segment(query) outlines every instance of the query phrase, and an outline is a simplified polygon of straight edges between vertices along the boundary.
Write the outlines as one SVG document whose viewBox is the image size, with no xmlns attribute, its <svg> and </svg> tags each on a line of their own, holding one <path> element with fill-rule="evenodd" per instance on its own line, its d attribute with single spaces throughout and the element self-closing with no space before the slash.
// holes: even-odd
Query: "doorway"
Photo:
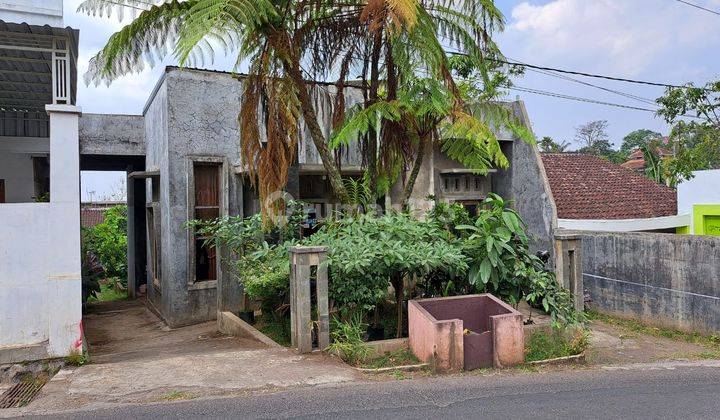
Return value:
<svg viewBox="0 0 720 420">
<path fill-rule="evenodd" d="M 83 251 L 84 277 L 88 277 L 88 267 L 94 267 L 96 262 L 101 262 L 103 272 L 117 278 L 101 278 L 105 284 L 100 291 L 109 296 L 135 298 L 145 294 L 147 278 L 146 196 L 145 179 L 136 179 L 129 177 L 131 173 L 144 170 L 145 164 L 143 156 L 127 156 L 81 155 L 80 167 L 81 171 L 81 221 L 84 239 L 105 235 L 101 240 L 105 240 L 106 248 L 113 248 L 112 256 L 104 255 L 91 261 Z M 97 230 L 96 225 L 104 223 L 97 235 L 88 235 L 88 231 Z M 111 282 L 116 293 L 109 292 Z M 121 254 L 121 243 L 126 253 Z M 84 251 L 89 247 L 83 246 Z"/>
</svg>

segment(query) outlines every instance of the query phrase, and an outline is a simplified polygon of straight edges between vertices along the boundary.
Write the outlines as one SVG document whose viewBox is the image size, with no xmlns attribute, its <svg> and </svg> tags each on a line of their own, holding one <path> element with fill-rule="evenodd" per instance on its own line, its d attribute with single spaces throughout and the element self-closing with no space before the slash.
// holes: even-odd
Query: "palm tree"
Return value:
<svg viewBox="0 0 720 420">
<path fill-rule="evenodd" d="M 339 125 L 344 119 L 344 92 L 351 70 L 360 70 L 364 83 L 368 78 L 366 108 L 380 101 L 397 100 L 399 86 L 412 78 L 418 67 L 440 82 L 450 98 L 452 127 L 456 134 L 479 128 L 476 120 L 468 119 L 469 112 L 451 72 L 441 40 L 466 55 L 476 68 L 487 69 L 486 55 L 500 56 L 491 36 L 494 29 L 502 29 L 502 16 L 490 0 L 261 0 L 85 0 L 77 10 L 102 16 L 128 9 L 139 12 L 132 22 L 113 35 L 105 46 L 90 62 L 86 81 L 109 82 L 122 75 L 141 70 L 144 65 L 164 58 L 170 50 L 181 66 L 211 60 L 218 49 L 236 54 L 236 67 L 247 60 L 250 64 L 240 111 L 240 124 L 243 137 L 241 152 L 253 182 L 257 182 L 261 199 L 285 186 L 288 168 L 295 157 L 299 121 L 305 122 L 322 161 L 335 196 L 343 202 L 348 200 L 347 191 L 317 117 L 306 78 L 326 78 L 339 66 L 333 121 Z M 378 180 L 398 167 L 399 158 L 408 146 L 407 130 L 390 119 L 381 121 L 380 136 L 365 135 L 365 159 L 373 190 Z M 267 138 L 266 147 L 261 144 L 256 112 L 262 105 L 268 116 L 265 131 Z M 495 148 L 494 141 L 488 141 L 486 147 Z M 488 81 L 487 72 L 481 71 L 483 78 Z"/>
</svg>

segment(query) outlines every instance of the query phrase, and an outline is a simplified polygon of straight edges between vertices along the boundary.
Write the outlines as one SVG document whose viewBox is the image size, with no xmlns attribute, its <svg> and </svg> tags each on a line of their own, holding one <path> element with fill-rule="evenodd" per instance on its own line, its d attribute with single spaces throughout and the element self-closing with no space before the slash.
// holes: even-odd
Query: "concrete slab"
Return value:
<svg viewBox="0 0 720 420">
<path fill-rule="evenodd" d="M 84 321 L 91 354 L 91 363 L 80 367 L 63 369 L 46 385 L 39 395 L 23 412 L 41 413 L 49 411 L 85 408 L 93 408 L 122 403 L 136 403 L 239 393 L 254 390 L 339 383 L 358 379 L 362 375 L 336 358 L 322 354 L 299 355 L 286 348 L 270 348 L 256 340 L 226 336 L 216 332 L 217 323 L 213 322 L 175 329 L 168 328 L 139 301 L 110 304 L 91 308 Z"/>
</svg>

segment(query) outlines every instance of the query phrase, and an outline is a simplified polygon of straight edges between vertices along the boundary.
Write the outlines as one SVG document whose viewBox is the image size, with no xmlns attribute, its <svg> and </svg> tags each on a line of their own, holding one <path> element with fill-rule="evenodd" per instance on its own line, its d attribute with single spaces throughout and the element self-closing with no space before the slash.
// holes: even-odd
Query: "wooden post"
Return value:
<svg viewBox="0 0 720 420">
<path fill-rule="evenodd" d="M 323 350 L 329 346 L 329 325 L 328 284 L 327 265 L 323 264 L 326 259 L 327 247 L 315 247 L 297 246 L 289 248 L 290 258 L 290 298 L 291 320 L 291 340 L 292 346 L 297 348 L 300 353 L 310 353 L 313 349 L 312 335 L 313 327 L 311 300 L 311 267 L 316 267 L 317 320 L 318 330 L 318 347 Z"/>
<path fill-rule="evenodd" d="M 582 236 L 577 234 L 563 233 L 555 233 L 555 269 L 557 281 L 571 292 L 574 298 L 574 306 L 577 311 L 584 311 L 584 288 L 582 270 Z"/>
</svg>

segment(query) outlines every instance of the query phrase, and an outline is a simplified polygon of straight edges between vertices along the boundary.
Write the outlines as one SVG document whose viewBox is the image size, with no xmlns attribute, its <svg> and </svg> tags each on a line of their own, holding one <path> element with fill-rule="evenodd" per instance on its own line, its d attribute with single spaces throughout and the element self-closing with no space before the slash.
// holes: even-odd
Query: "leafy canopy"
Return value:
<svg viewBox="0 0 720 420">
<path fill-rule="evenodd" d="M 431 221 L 420 221 L 405 213 L 391 213 L 380 216 L 365 214 L 329 222 L 308 240 L 309 244 L 329 246 L 328 261 L 332 279 L 330 295 L 340 306 L 353 305 L 359 308 L 369 310 L 387 293 L 388 284 L 392 278 L 408 275 L 424 276 L 433 271 L 440 270 L 451 275 L 465 272 L 467 265 L 466 258 L 447 232 L 439 229 Z"/>
<path fill-rule="evenodd" d="M 118 277 L 125 285 L 127 280 L 127 206 L 123 205 L 120 205 L 107 209 L 104 214 L 104 221 L 92 227 L 83 229 L 83 254 L 91 253 L 97 257 L 97 260 L 102 267 L 105 277 Z"/>
</svg>

